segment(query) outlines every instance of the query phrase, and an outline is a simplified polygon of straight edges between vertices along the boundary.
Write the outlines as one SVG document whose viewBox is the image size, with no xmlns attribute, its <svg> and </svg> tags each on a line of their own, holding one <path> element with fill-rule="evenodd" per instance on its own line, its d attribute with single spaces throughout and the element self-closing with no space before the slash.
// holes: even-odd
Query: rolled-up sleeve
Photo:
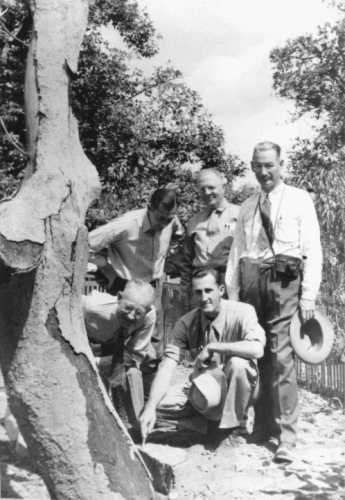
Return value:
<svg viewBox="0 0 345 500">
<path fill-rule="evenodd" d="M 98 252 L 123 239 L 124 235 L 128 233 L 129 217 L 128 213 L 121 216 L 111 221 L 106 224 L 99 227 L 90 232 L 88 236 L 90 249 L 95 252 Z"/>
<path fill-rule="evenodd" d="M 186 323 L 181 318 L 176 324 L 172 333 L 172 338 L 171 342 L 167 344 L 164 352 L 164 356 L 172 359 L 178 363 L 182 360 L 183 354 L 188 348 L 188 336 L 187 338 L 188 327 Z"/>
</svg>

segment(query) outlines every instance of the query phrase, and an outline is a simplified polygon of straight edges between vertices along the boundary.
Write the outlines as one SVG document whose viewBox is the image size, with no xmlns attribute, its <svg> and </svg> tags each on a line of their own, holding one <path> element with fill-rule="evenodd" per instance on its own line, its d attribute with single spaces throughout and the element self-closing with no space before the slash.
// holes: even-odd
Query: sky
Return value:
<svg viewBox="0 0 345 500">
<path fill-rule="evenodd" d="M 320 0 L 138 0 L 138 3 L 146 8 L 157 30 L 162 36 L 159 54 L 145 64 L 151 68 L 169 61 L 183 72 L 185 81 L 200 94 L 206 107 L 212 114 L 216 123 L 222 126 L 225 134 L 227 151 L 237 154 L 246 162 L 250 161 L 251 152 L 254 144 L 261 140 L 271 140 L 280 143 L 284 150 L 289 148 L 294 137 L 310 135 L 310 124 L 306 120 L 291 124 L 289 120 L 293 105 L 275 96 L 272 87 L 272 69 L 269 62 L 269 53 L 272 48 L 283 45 L 287 38 L 310 32 L 316 31 L 317 25 L 336 19 L 336 12 Z"/>
</svg>

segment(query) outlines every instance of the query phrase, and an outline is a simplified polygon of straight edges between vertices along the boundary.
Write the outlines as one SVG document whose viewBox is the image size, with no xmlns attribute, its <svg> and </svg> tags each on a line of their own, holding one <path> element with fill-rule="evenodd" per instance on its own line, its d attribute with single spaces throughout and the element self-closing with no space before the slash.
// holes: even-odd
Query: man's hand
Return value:
<svg viewBox="0 0 345 500">
<path fill-rule="evenodd" d="M 143 412 L 139 418 L 140 422 L 141 433 L 143 442 L 145 442 L 147 437 L 152 431 L 154 427 L 156 420 L 156 409 L 147 405 L 146 406 Z"/>
<path fill-rule="evenodd" d="M 301 299 L 299 307 L 300 309 L 301 318 L 303 323 L 314 317 L 315 313 L 315 303 L 313 300 Z"/>
<path fill-rule="evenodd" d="M 195 368 L 198 369 L 202 369 L 206 368 L 211 360 L 213 353 L 208 348 L 208 346 L 205 346 L 199 354 L 196 359 L 195 364 Z"/>
</svg>

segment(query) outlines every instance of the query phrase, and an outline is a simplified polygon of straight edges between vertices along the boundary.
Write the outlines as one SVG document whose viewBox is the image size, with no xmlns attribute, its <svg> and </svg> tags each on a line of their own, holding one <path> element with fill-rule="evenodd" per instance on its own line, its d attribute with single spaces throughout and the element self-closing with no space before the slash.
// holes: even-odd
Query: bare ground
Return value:
<svg viewBox="0 0 345 500">
<path fill-rule="evenodd" d="M 195 500 L 207 499 L 212 500 L 264 500 L 268 499 L 281 500 L 341 500 L 345 499 L 345 415 L 337 400 L 327 400 L 301 389 L 300 394 L 301 416 L 300 420 L 299 441 L 296 451 L 296 460 L 291 466 L 276 465 L 272 461 L 274 447 L 260 446 L 243 442 L 234 446 L 226 444 L 213 452 L 206 450 L 204 446 L 199 444 L 187 448 L 187 460 L 176 467 L 176 487 L 172 496 L 178 499 Z M 0 426 L 1 487 L 1 498 L 20 498 L 28 500 L 47 500 L 49 496 L 42 481 L 35 471 L 35 465 L 27 458 L 21 458 L 13 452 L 4 429 Z"/>
</svg>

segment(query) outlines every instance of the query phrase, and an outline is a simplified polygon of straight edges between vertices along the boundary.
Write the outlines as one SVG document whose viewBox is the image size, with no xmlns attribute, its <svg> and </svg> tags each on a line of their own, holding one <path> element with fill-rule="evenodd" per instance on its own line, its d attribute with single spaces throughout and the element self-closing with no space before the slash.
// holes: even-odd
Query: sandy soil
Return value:
<svg viewBox="0 0 345 500">
<path fill-rule="evenodd" d="M 283 500 L 341 500 L 345 499 L 345 415 L 337 400 L 327 400 L 301 389 L 300 393 L 301 407 L 299 442 L 296 451 L 296 461 L 289 466 L 279 466 L 272 462 L 274 447 L 260 446 L 243 442 L 233 446 L 226 444 L 213 452 L 206 450 L 203 445 L 198 444 L 186 449 L 187 455 L 186 461 L 176 467 L 176 486 L 172 497 L 182 500 L 206 500 L 262 500 L 266 499 Z M 3 428 L 0 425 L 1 487 L 1 498 L 20 498 L 28 500 L 45 500 L 49 498 L 43 482 L 35 472 L 34 464 L 27 458 L 20 458 L 13 451 Z"/>
</svg>

